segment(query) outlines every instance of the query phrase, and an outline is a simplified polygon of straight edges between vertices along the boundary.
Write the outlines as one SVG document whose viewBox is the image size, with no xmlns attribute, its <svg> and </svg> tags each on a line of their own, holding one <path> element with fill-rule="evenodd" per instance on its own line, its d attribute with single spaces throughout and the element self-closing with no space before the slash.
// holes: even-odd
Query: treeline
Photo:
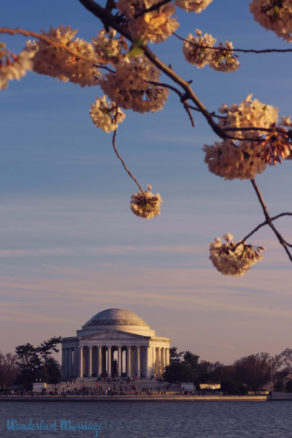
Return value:
<svg viewBox="0 0 292 438">
<path fill-rule="evenodd" d="M 25 390 L 31 390 L 33 382 L 40 381 L 50 383 L 58 383 L 61 379 L 61 368 L 59 364 L 52 356 L 53 353 L 59 351 L 57 347 L 61 341 L 61 337 L 53 337 L 41 343 L 39 346 L 35 347 L 29 343 L 17 346 L 14 355 L 10 353 L 4 354 L 0 353 L 0 390 L 2 391 L 9 390 L 14 385 Z"/>
<path fill-rule="evenodd" d="M 170 349 L 170 363 L 165 369 L 163 376 L 164 380 L 171 383 L 192 382 L 198 390 L 201 383 L 220 383 L 223 392 L 229 394 L 245 394 L 250 391 L 257 392 L 264 388 L 276 391 L 292 392 L 292 349 L 287 348 L 279 354 L 274 356 L 267 353 L 258 353 L 243 357 L 236 361 L 231 365 L 225 365 L 219 362 L 212 362 L 200 360 L 199 356 L 189 351 L 183 352 L 178 352 L 176 347 Z M 58 345 L 61 341 L 61 337 L 53 337 L 35 347 L 29 343 L 16 347 L 14 355 L 10 353 L 4 354 L 0 353 L 0 391 L 10 390 L 15 385 L 26 390 L 31 390 L 33 382 L 40 381 L 50 383 L 58 383 L 61 379 L 61 366 L 52 356 L 54 352 L 58 352 Z"/>
<path fill-rule="evenodd" d="M 184 352 L 178 352 L 176 347 L 170 349 L 170 363 L 164 370 L 163 379 L 171 383 L 192 382 L 198 390 L 200 383 L 220 383 L 222 392 L 230 394 L 245 394 L 251 391 L 257 392 L 264 388 L 275 391 L 286 392 L 292 392 L 292 349 L 286 349 L 279 354 L 274 356 L 267 353 L 259 353 L 240 358 L 231 365 L 225 365 L 219 362 L 200 361 L 199 356 L 188 351 Z"/>
</svg>

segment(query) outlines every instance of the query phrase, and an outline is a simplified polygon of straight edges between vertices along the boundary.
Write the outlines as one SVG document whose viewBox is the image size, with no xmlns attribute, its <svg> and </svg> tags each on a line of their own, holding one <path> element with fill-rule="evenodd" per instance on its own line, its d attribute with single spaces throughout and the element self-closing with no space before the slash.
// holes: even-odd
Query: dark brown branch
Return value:
<svg viewBox="0 0 292 438">
<path fill-rule="evenodd" d="M 198 108 L 191 105 L 187 104 L 188 108 L 195 111 L 200 112 L 200 110 Z M 210 114 L 213 116 L 214 118 L 214 114 Z"/>
<path fill-rule="evenodd" d="M 281 213 L 271 218 L 272 221 L 277 220 L 279 218 L 286 216 L 292 216 L 292 213 L 288 212 L 285 212 Z"/>
<path fill-rule="evenodd" d="M 130 34 L 127 30 L 125 26 L 121 25 L 121 18 L 118 16 L 113 16 L 110 11 L 107 10 L 92 0 L 79 0 L 80 3 L 89 11 L 95 16 L 101 20 L 105 27 L 109 26 L 118 31 L 122 35 L 126 37 L 129 41 L 133 42 Z"/>
<path fill-rule="evenodd" d="M 261 228 L 269 224 L 267 220 L 265 220 L 265 221 L 261 223 L 256 227 L 249 233 L 239 242 L 238 243 L 235 248 L 245 241 L 254 234 Z M 277 216 L 271 217 L 271 221 L 274 221 L 282 217 L 287 216 L 292 216 L 292 213 L 288 212 L 287 212 L 276 215 Z"/>
<path fill-rule="evenodd" d="M 273 224 L 272 219 L 269 214 L 266 206 L 262 196 L 258 187 L 254 179 L 250 179 L 251 183 L 256 193 L 258 199 L 262 208 L 267 224 L 272 230 L 276 236 L 280 244 L 282 245 L 290 260 L 292 263 L 292 255 L 290 252 L 288 247 L 292 247 L 292 245 L 285 241 L 285 240 Z"/>
<path fill-rule="evenodd" d="M 194 43 L 195 42 L 186 39 L 180 36 L 176 33 L 174 31 L 173 35 L 180 40 L 186 42 L 195 46 L 195 47 L 212 50 L 217 51 L 226 51 L 244 53 L 264 54 L 269 53 L 287 53 L 292 52 L 292 49 L 249 49 L 231 48 L 223 47 L 225 46 L 219 47 L 207 46 Z"/>
<path fill-rule="evenodd" d="M 183 93 L 179 90 L 173 86 L 169 84 L 159 82 L 151 81 L 147 81 L 147 83 L 154 85 L 159 86 L 170 89 L 171 90 L 177 94 L 180 98 L 181 100 L 183 97 Z"/>
<path fill-rule="evenodd" d="M 192 127 L 195 127 L 195 124 L 193 116 L 186 102 L 183 102 L 184 109 L 185 109 L 187 113 L 191 123 Z"/>
<path fill-rule="evenodd" d="M 176 83 L 182 87 L 185 92 L 185 100 L 190 99 L 194 103 L 205 118 L 215 133 L 220 137 L 224 139 L 226 136 L 224 132 L 213 119 L 211 113 L 207 110 L 203 104 L 198 98 L 187 81 L 184 80 L 171 69 L 162 62 L 146 45 L 143 48 L 145 56 L 155 65 Z"/>
<path fill-rule="evenodd" d="M 192 126 L 195 127 L 195 123 L 192 114 L 191 114 L 189 106 L 185 100 L 186 100 L 186 96 L 179 90 L 171 85 L 163 83 L 151 81 L 146 81 L 149 83 L 155 85 L 164 87 L 169 89 L 176 93 L 180 98 L 180 99 L 189 118 Z"/>
<path fill-rule="evenodd" d="M 287 134 L 288 136 L 288 132 L 283 129 L 277 127 L 273 128 L 252 127 L 236 127 L 232 128 L 227 127 L 222 129 L 224 129 L 224 131 L 254 131 L 271 132 L 275 132 L 275 131 L 279 132 L 283 134 Z"/>
<path fill-rule="evenodd" d="M 148 8 L 141 11 L 134 16 L 134 18 L 137 18 L 149 12 L 151 12 L 157 10 L 163 5 L 168 3 L 172 1 L 170 0 L 161 0 L 161 1 L 155 4 Z"/>
<path fill-rule="evenodd" d="M 225 127 L 227 128 L 222 128 L 226 135 L 226 138 L 242 141 L 261 142 L 265 141 L 265 137 L 238 137 L 227 134 L 227 132 L 232 131 L 241 131 L 245 132 L 254 131 L 260 131 L 264 133 L 270 133 L 268 132 L 274 133 L 274 132 L 286 135 L 287 137 L 287 141 L 289 141 L 291 137 L 291 131 L 288 131 L 277 127 L 271 128 L 248 127 L 243 127 L 233 128 Z"/>
<path fill-rule="evenodd" d="M 130 177 L 136 184 L 139 188 L 142 194 L 143 193 L 144 193 L 142 188 L 138 181 L 137 180 L 128 168 L 125 163 L 125 162 L 119 153 L 116 146 L 116 138 L 117 130 L 115 130 L 113 134 L 112 143 L 114 151 L 117 157 L 121 162 L 124 168 Z"/>
</svg>

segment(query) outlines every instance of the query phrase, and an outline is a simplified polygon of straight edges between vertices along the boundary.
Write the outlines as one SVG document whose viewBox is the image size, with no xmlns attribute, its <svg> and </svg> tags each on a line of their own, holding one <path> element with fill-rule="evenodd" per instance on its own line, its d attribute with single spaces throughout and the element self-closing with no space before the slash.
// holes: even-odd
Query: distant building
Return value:
<svg viewBox="0 0 292 438">
<path fill-rule="evenodd" d="M 74 378 L 109 376 L 141 378 L 142 377 L 160 377 L 165 366 L 169 364 L 169 352 L 170 342 L 169 338 L 156 337 L 154 331 L 137 315 L 129 310 L 119 309 L 107 309 L 95 315 L 78 330 L 75 337 L 62 338 L 62 378 L 66 380 Z"/>
</svg>

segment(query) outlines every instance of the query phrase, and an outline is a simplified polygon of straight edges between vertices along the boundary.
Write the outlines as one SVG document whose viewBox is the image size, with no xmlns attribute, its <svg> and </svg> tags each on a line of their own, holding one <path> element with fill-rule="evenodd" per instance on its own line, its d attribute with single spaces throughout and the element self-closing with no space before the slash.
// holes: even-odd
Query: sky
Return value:
<svg viewBox="0 0 292 438">
<path fill-rule="evenodd" d="M 195 115 L 196 128 L 192 128 L 176 96 L 170 96 L 163 111 L 152 114 L 136 114 L 129 110 L 118 131 L 117 146 L 126 163 L 144 187 L 151 183 L 154 193 L 159 192 L 163 200 L 161 216 L 148 221 L 134 216 L 129 207 L 131 194 L 138 191 L 114 155 L 110 135 L 96 128 L 89 117 L 89 106 L 103 93 L 96 87 L 83 88 L 29 72 L 21 81 L 11 82 L 8 89 L 1 92 L 0 109 L 1 147 L 0 178 L 0 352 L 13 352 L 16 346 L 28 342 L 36 345 L 53 336 L 70 336 L 95 314 L 107 308 L 125 308 L 137 313 L 161 336 L 167 336 L 178 350 L 189 350 L 199 355 L 201 359 L 229 363 L 245 355 L 265 351 L 275 354 L 291 346 L 292 295 L 290 262 L 270 231 L 264 228 L 250 239 L 250 243 L 265 246 L 264 260 L 243 277 L 225 277 L 215 270 L 209 259 L 208 245 L 214 238 L 230 231 L 238 241 L 264 219 L 249 181 L 226 181 L 209 173 L 202 150 L 203 146 L 218 140 L 200 115 Z M 240 70 L 232 74 L 215 72 L 207 67 L 199 70 L 184 61 L 181 42 L 171 37 L 165 44 L 151 44 L 151 49 L 186 80 L 193 80 L 193 88 L 208 110 L 215 111 L 223 104 L 240 103 L 250 92 L 262 102 L 278 107 L 280 115 L 291 115 L 291 54 L 240 55 Z M 201 15 L 176 11 L 180 24 L 177 34 L 184 36 L 198 28 L 222 41 L 230 40 L 239 48 L 286 48 L 290 46 L 258 25 L 249 12 L 248 1 L 215 0 Z M 79 30 L 79 37 L 90 40 L 101 27 L 97 20 L 76 1 L 30 0 L 26 2 L 8 2 L 1 10 L 1 26 L 38 31 L 63 24 Z M 291 161 L 266 169 L 257 179 L 267 205 L 273 215 L 291 209 Z M 11 50 L 20 51 L 24 44 L 24 37 L 0 36 Z M 278 222 L 280 231 L 291 241 L 291 220 L 282 219 Z"/>
</svg>

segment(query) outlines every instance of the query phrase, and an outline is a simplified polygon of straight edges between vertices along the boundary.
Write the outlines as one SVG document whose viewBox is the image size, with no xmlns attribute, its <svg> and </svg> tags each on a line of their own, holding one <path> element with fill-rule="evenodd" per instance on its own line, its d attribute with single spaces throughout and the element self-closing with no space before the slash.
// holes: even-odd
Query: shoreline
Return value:
<svg viewBox="0 0 292 438">
<path fill-rule="evenodd" d="M 74 395 L 60 396 L 25 396 L 27 395 L 19 396 L 15 396 L 0 396 L 0 402 L 6 401 L 13 402 L 235 402 L 233 401 L 242 402 L 263 402 L 270 401 L 266 395 L 252 396 L 241 396 L 232 395 L 228 396 L 216 395 L 181 395 L 147 396 L 114 396 L 116 395 L 108 396 L 78 396 Z"/>
</svg>

